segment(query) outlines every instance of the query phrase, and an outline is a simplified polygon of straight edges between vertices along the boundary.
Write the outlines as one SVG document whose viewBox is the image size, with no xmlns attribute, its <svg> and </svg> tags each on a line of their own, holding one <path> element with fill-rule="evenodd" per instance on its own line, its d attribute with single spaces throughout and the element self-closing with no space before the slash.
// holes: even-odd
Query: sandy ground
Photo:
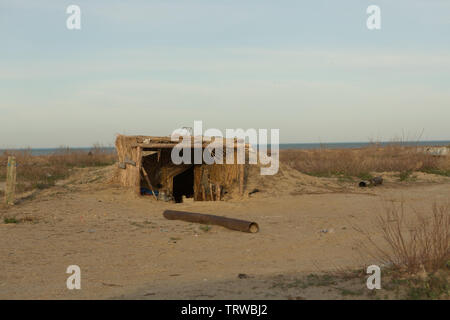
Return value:
<svg viewBox="0 0 450 320">
<path fill-rule="evenodd" d="M 405 201 L 411 215 L 414 210 L 429 212 L 433 201 L 448 201 L 450 193 L 450 179 L 419 173 L 414 182 L 400 183 L 388 178 L 383 186 L 363 189 L 356 188 L 354 183 L 306 176 L 286 171 L 266 182 L 252 182 L 261 190 L 249 198 L 217 202 L 186 202 L 180 204 L 157 202 L 150 197 L 139 198 L 123 188 L 107 182 L 113 168 L 81 169 L 75 176 L 53 188 L 24 196 L 13 208 L 0 208 L 0 217 L 14 217 L 23 222 L 15 224 L 0 224 L 0 299 L 95 299 L 114 298 L 137 299 L 276 299 L 344 298 L 331 287 L 312 286 L 307 288 L 284 285 L 311 273 L 330 272 L 346 268 L 357 270 L 375 262 L 358 248 L 364 237 L 352 228 L 356 225 L 378 235 L 373 222 L 387 201 Z M 242 233 L 215 226 L 206 232 L 200 225 L 163 219 L 162 211 L 167 208 L 221 215 L 255 221 L 260 225 L 260 232 L 255 234 Z M 66 267 L 77 264 L 81 269 L 81 290 L 67 290 L 66 285 Z M 367 290 L 362 277 L 351 285 Z M 270 192 L 270 182 L 283 187 Z"/>
</svg>

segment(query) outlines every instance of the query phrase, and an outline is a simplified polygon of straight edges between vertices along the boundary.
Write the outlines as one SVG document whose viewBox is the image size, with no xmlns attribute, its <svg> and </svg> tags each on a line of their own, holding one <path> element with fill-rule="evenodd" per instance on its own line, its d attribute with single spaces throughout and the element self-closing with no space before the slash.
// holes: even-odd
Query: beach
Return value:
<svg viewBox="0 0 450 320">
<path fill-rule="evenodd" d="M 388 205 L 405 203 L 405 215 L 412 217 L 418 212 L 429 213 L 434 203 L 447 203 L 450 192 L 450 177 L 422 172 L 413 172 L 414 179 L 401 180 L 396 172 L 379 173 L 384 177 L 383 185 L 371 188 L 359 188 L 356 180 L 306 175 L 283 163 L 277 175 L 249 181 L 248 190 L 257 192 L 225 201 L 194 201 L 188 199 L 181 203 L 157 201 L 149 196 L 138 197 L 135 193 L 120 186 L 115 179 L 117 166 L 77 168 L 68 177 L 45 189 L 24 192 L 14 206 L 0 208 L 1 218 L 14 218 L 17 223 L 0 223 L 1 244 L 0 251 L 0 299 L 293 299 L 365 299 L 374 298 L 365 287 L 365 266 L 380 263 L 364 249 L 365 236 L 356 229 L 363 228 L 383 246 L 382 235 L 376 224 L 376 219 Z M 204 227 L 198 224 L 166 220 L 161 213 L 167 209 L 204 213 L 254 221 L 259 224 L 260 232 L 252 234 L 233 231 L 219 226 Z M 81 290 L 66 290 L 66 267 L 77 264 L 81 270 Z M 333 275 L 337 284 L 308 281 L 312 277 L 325 275 Z M 348 281 L 336 275 L 343 272 L 361 273 Z"/>
</svg>

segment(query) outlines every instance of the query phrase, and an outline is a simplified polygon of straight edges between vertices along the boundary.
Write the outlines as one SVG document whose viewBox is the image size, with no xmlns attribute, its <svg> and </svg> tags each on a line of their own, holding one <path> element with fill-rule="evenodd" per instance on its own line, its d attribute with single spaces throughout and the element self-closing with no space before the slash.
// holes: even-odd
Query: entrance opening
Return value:
<svg viewBox="0 0 450 320">
<path fill-rule="evenodd" d="M 190 168 L 174 177 L 173 180 L 173 196 L 176 203 L 181 203 L 184 195 L 188 198 L 193 197 L 194 193 L 194 166 L 190 167 Z"/>
</svg>

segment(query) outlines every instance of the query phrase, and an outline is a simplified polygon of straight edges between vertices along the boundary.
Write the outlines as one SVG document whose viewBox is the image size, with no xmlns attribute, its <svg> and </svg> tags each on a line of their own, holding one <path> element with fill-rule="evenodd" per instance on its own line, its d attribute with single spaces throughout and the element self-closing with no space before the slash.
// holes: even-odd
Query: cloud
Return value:
<svg viewBox="0 0 450 320">
<path fill-rule="evenodd" d="M 351 72 L 374 70 L 392 72 L 396 71 L 413 72 L 430 72 L 441 73 L 450 70 L 450 54 L 446 52 L 425 51 L 421 52 L 377 50 L 332 50 L 302 49 L 278 50 L 259 48 L 195 49 L 160 48 L 145 48 L 137 50 L 123 50 L 119 52 L 92 52 L 88 55 L 83 55 L 76 57 L 62 57 L 58 59 L 47 59 L 18 61 L 10 60 L 0 61 L 0 80 L 23 79 L 33 79 L 83 77 L 90 77 L 119 75 L 124 73 L 157 77 L 159 72 L 188 72 L 200 75 L 207 73 L 220 74 L 225 78 L 231 78 L 237 74 L 242 76 L 261 75 L 273 75 L 301 77 L 303 72 L 314 72 L 326 70 L 333 71 L 347 70 Z M 194 76 L 191 81 L 196 81 Z"/>
</svg>

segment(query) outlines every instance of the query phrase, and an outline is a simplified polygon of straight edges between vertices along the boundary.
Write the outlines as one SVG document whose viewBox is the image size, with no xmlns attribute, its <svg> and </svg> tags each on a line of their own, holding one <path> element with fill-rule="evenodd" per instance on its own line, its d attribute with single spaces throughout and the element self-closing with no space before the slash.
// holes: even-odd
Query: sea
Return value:
<svg viewBox="0 0 450 320">
<path fill-rule="evenodd" d="M 450 146 L 450 140 L 443 140 L 439 141 L 431 141 L 387 142 L 344 142 L 322 143 L 283 143 L 279 145 L 279 150 L 288 149 L 319 149 L 323 148 L 334 149 L 342 149 L 361 148 L 376 144 L 382 146 L 390 145 L 417 146 Z M 0 149 L 0 154 L 7 150 L 12 151 L 30 151 L 32 155 L 46 155 L 60 152 L 67 149 L 55 148 L 29 148 L 27 149 Z M 90 147 L 84 147 L 80 148 L 69 148 L 73 151 L 89 151 L 93 149 Z M 104 150 L 114 152 L 114 147 L 105 147 Z M 267 148 L 270 149 L 270 144 Z"/>
</svg>

